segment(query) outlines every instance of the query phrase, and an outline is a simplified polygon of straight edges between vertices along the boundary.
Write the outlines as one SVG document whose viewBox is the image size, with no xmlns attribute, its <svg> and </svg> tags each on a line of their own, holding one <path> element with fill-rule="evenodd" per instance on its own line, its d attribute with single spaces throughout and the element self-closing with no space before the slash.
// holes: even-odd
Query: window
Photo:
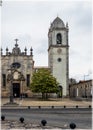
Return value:
<svg viewBox="0 0 93 130">
<path fill-rule="evenodd" d="M 3 86 L 6 86 L 6 75 L 4 74 L 2 74 L 3 82 Z"/>
<path fill-rule="evenodd" d="M 29 87 L 30 83 L 30 74 L 27 74 L 27 87 Z"/>
<path fill-rule="evenodd" d="M 56 40 L 57 44 L 62 44 L 62 38 L 61 33 L 58 33 L 56 36 Z"/>
</svg>

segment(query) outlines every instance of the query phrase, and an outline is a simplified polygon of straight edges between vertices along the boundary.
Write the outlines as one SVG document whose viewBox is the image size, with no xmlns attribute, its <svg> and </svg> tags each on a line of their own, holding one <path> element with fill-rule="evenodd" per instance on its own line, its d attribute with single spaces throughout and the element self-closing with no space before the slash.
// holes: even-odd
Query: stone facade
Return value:
<svg viewBox="0 0 93 130">
<path fill-rule="evenodd" d="M 76 97 L 83 98 L 91 98 L 92 96 L 93 87 L 92 86 L 93 81 L 92 80 L 89 80 L 85 81 L 81 81 L 78 83 L 73 84 L 69 86 L 69 96 L 71 97 L 78 98 Z"/>
<path fill-rule="evenodd" d="M 1 51 L 1 71 L 2 75 L 1 86 L 1 92 L 2 96 L 9 96 L 10 94 L 10 85 L 11 77 L 9 73 L 10 70 L 13 76 L 12 78 L 13 90 L 13 95 L 17 97 L 18 97 L 22 94 L 25 93 L 30 94 L 27 92 L 31 91 L 29 89 L 29 85 L 31 81 L 31 77 L 33 72 L 34 64 L 33 55 L 33 51 L 31 47 L 30 51 L 30 55 L 27 55 L 27 50 L 25 47 L 24 52 L 21 52 L 20 48 L 18 47 L 17 40 L 15 46 L 12 50 L 12 52 L 9 52 L 7 47 L 6 49 L 6 55 L 3 55 Z M 16 63 L 20 65 L 20 66 L 21 67 L 17 68 L 12 69 L 11 65 L 14 63 Z"/>
<path fill-rule="evenodd" d="M 29 88 L 29 86 L 33 72 L 42 67 L 38 67 L 38 68 L 34 66 L 33 54 L 33 50 L 31 47 L 30 52 L 30 53 L 31 54 L 27 55 L 27 50 L 25 47 L 24 52 L 21 52 L 21 50 L 18 45 L 18 39 L 15 39 L 16 43 L 14 49 L 13 47 L 12 52 L 9 52 L 8 48 L 6 48 L 6 53 L 4 56 L 1 48 L 1 67 L 2 73 L 1 71 L 2 76 L 1 81 L 1 92 L 2 96 L 9 96 L 10 94 L 10 87 L 11 81 L 9 73 L 8 69 L 9 70 L 10 70 L 13 76 L 12 78 L 13 92 L 13 96 L 19 97 L 20 95 L 25 93 L 29 96 L 33 95 L 32 94 Z M 59 82 L 60 86 L 59 86 L 61 98 L 63 96 L 67 96 L 68 94 L 68 87 L 69 81 L 68 83 L 69 77 L 69 55 L 68 36 L 68 24 L 65 25 L 63 21 L 58 17 L 52 22 L 48 34 L 48 45 L 49 43 L 48 50 L 48 64 L 50 64 L 46 68 L 51 70 L 51 72 L 53 75 L 57 80 Z M 13 70 L 11 69 L 11 65 L 13 65 L 13 63 L 16 63 L 20 65 L 20 67 Z"/>
</svg>

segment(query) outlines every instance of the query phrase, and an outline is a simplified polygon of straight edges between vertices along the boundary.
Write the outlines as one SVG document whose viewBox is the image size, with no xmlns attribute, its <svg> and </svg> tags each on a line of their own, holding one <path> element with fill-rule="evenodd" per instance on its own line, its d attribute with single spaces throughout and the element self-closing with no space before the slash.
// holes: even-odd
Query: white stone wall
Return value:
<svg viewBox="0 0 93 130">
<path fill-rule="evenodd" d="M 67 67 L 66 69 L 67 65 L 66 67 L 67 61 L 66 48 L 64 48 L 60 47 L 61 51 L 60 55 L 59 53 L 58 55 L 58 49 L 60 48 L 53 48 L 55 47 L 51 48 L 49 52 L 52 52 L 52 54 L 50 54 L 49 58 L 50 56 L 50 65 L 52 68 L 52 70 L 53 76 L 57 78 L 57 80 L 62 87 L 63 87 L 63 96 L 66 96 L 67 84 L 67 74 L 66 76 L 67 72 Z M 58 63 L 58 58 L 61 58 L 61 61 L 59 62 Z"/>
</svg>

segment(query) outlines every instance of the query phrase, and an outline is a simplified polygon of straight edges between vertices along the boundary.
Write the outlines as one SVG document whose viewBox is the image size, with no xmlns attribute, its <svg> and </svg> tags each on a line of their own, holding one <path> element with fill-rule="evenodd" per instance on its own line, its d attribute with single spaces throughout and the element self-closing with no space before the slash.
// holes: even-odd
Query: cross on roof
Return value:
<svg viewBox="0 0 93 130">
<path fill-rule="evenodd" d="M 17 41 L 18 43 L 18 39 L 15 39 L 16 43 L 15 46 L 17 47 L 18 46 Z"/>
</svg>

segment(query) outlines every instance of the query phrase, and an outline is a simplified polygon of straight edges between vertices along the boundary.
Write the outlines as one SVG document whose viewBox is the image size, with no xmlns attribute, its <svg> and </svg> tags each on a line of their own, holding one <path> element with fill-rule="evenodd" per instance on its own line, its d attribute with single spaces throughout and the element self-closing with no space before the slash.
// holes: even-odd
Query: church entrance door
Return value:
<svg viewBox="0 0 93 130">
<path fill-rule="evenodd" d="M 13 95 L 16 99 L 16 97 L 20 97 L 20 83 L 13 83 Z"/>
<path fill-rule="evenodd" d="M 63 89 L 62 86 L 59 86 L 59 90 L 58 95 L 59 98 L 62 98 Z"/>
</svg>

